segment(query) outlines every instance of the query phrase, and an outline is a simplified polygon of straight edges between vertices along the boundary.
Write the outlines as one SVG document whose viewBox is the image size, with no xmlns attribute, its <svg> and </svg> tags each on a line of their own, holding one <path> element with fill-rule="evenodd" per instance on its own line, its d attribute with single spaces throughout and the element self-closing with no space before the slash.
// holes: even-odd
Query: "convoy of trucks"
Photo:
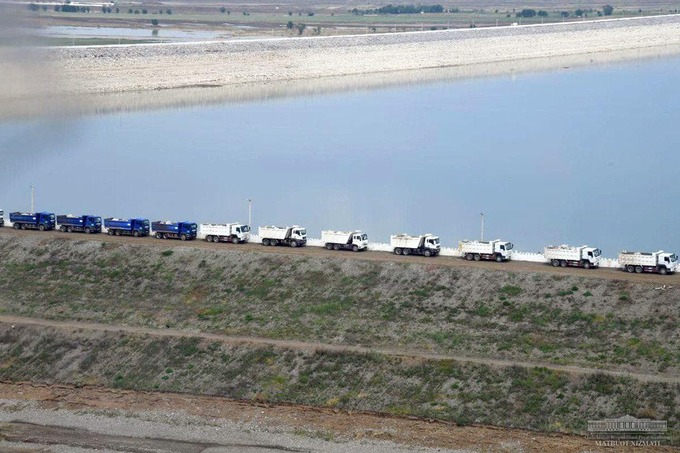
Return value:
<svg viewBox="0 0 680 453">
<path fill-rule="evenodd" d="M 594 247 L 590 247 L 586 245 L 578 247 L 574 247 L 567 245 L 562 245 L 558 246 L 548 246 L 544 248 L 544 258 L 555 267 L 568 267 L 566 266 L 581 267 L 587 269 L 599 267 L 600 264 L 601 250 Z"/>
<path fill-rule="evenodd" d="M 119 235 L 117 236 L 126 235 L 136 237 L 150 236 L 150 227 L 149 220 L 140 218 L 129 219 L 107 218 L 104 221 L 104 227 L 106 228 L 109 235 Z"/>
<path fill-rule="evenodd" d="M 197 224 L 192 222 L 186 222 L 157 221 L 152 223 L 152 229 L 156 238 L 159 239 L 179 239 L 183 241 L 195 239 L 197 235 Z"/>
<path fill-rule="evenodd" d="M 322 231 L 321 240 L 327 250 L 350 250 L 357 252 L 368 249 L 368 235 L 359 231 L 346 232 L 338 231 L 327 230 Z"/>
<path fill-rule="evenodd" d="M 287 227 L 267 226 L 261 226 L 258 231 L 262 244 L 266 246 L 285 245 L 292 247 L 305 246 L 307 241 L 306 229 L 297 225 Z"/>
<path fill-rule="evenodd" d="M 191 222 L 156 221 L 149 225 L 149 220 L 141 218 L 125 219 L 105 218 L 103 224 L 109 235 L 143 237 L 152 234 L 159 239 L 179 239 L 185 241 L 200 237 L 209 242 L 247 243 L 251 236 L 251 228 L 238 222 L 222 224 L 198 224 Z M 77 216 L 69 215 L 58 215 L 48 212 L 27 213 L 13 212 L 8 215 L 13 229 L 53 230 L 57 227 L 64 232 L 98 233 L 102 231 L 102 217 L 88 215 Z M 623 251 L 617 256 L 620 269 L 632 273 L 658 273 L 664 275 L 676 272 L 678 267 L 678 255 L 664 251 L 652 252 L 633 252 Z M 597 247 L 560 245 L 544 247 L 543 258 L 554 267 L 579 267 L 587 269 L 600 267 L 602 251 Z M 494 260 L 499 262 L 511 260 L 514 246 L 511 242 L 498 240 L 488 241 L 466 241 L 459 241 L 458 248 L 461 256 L 468 260 Z M 440 237 L 428 233 L 417 236 L 398 234 L 390 236 L 390 246 L 394 254 L 407 255 L 438 256 L 441 251 Z M 295 247 L 307 245 L 307 230 L 298 225 L 284 227 L 260 226 L 258 233 L 262 245 L 284 245 Z M 348 231 L 323 230 L 320 240 L 328 250 L 351 250 L 356 252 L 368 249 L 368 235 L 358 230 Z M 0 208 L 0 227 L 4 226 L 4 211 Z"/>
<path fill-rule="evenodd" d="M 97 216 L 87 215 L 76 216 L 72 215 L 57 215 L 57 224 L 61 232 L 82 232 L 86 234 L 96 233 L 100 233 L 102 229 L 102 222 L 101 217 Z"/>
<path fill-rule="evenodd" d="M 620 268 L 630 273 L 658 273 L 664 275 L 674 273 L 678 265 L 678 255 L 666 252 L 662 251 L 649 253 L 647 252 L 632 252 L 624 251 L 619 254 L 618 260 Z"/>
<path fill-rule="evenodd" d="M 428 233 L 418 236 L 412 236 L 405 234 L 392 235 L 390 239 L 390 244 L 393 249 L 393 252 L 398 255 L 422 255 L 427 257 L 439 255 L 441 249 L 439 237 Z"/>
<path fill-rule="evenodd" d="M 236 222 L 235 223 L 219 224 L 200 224 L 198 228 L 198 237 L 204 239 L 208 242 L 212 242 L 216 243 L 221 242 L 230 242 L 234 244 L 245 243 L 250 240 L 250 227 Z"/>
<path fill-rule="evenodd" d="M 15 229 L 33 229 L 41 231 L 52 230 L 55 228 L 55 214 L 47 212 L 30 213 L 14 212 L 10 214 L 10 219 Z"/>
<path fill-rule="evenodd" d="M 513 245 L 512 243 L 499 240 L 487 241 L 466 241 L 459 241 L 459 250 L 462 256 L 469 261 L 492 260 L 499 262 L 510 260 L 512 253 Z"/>
</svg>

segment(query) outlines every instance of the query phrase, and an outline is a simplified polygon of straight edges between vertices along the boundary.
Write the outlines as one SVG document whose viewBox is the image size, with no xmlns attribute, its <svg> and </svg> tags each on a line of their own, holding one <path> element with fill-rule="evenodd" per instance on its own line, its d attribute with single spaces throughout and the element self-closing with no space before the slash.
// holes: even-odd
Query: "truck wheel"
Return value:
<svg viewBox="0 0 680 453">
<path fill-rule="evenodd" d="M 395 247 L 394 252 L 397 255 L 401 255 L 402 253 L 402 249 L 400 248 L 396 248 Z"/>
<path fill-rule="evenodd" d="M 111 229 L 110 228 L 107 232 L 108 235 L 113 236 L 115 233 L 115 231 Z"/>
<path fill-rule="evenodd" d="M 333 248 L 333 244 L 329 243 L 327 243 L 326 242 L 325 247 L 328 250 L 332 250 Z"/>
<path fill-rule="evenodd" d="M 297 241 L 291 241 L 290 246 L 291 247 L 295 248 L 295 247 L 299 246 L 298 245 Z"/>
<path fill-rule="evenodd" d="M 270 239 L 270 246 L 274 246 L 278 245 L 278 240 L 274 239 Z"/>
<path fill-rule="evenodd" d="M 335 251 L 339 251 L 340 250 L 340 246 L 339 244 L 335 244 L 334 243 L 333 248 Z"/>
<path fill-rule="evenodd" d="M 162 239 L 163 237 L 161 233 L 157 232 L 156 231 L 155 236 L 158 239 Z"/>
<path fill-rule="evenodd" d="M 88 227 L 84 229 L 84 233 L 86 234 L 90 234 L 91 232 L 90 228 Z"/>
<path fill-rule="evenodd" d="M 423 254 L 425 257 L 429 257 L 432 256 L 432 252 L 428 249 L 426 249 L 423 253 Z"/>
<path fill-rule="evenodd" d="M 182 241 L 186 241 L 187 240 L 187 236 L 185 234 L 181 234 L 180 236 L 180 240 Z"/>
<path fill-rule="evenodd" d="M 269 240 L 267 239 L 262 239 L 262 245 L 267 246 L 269 245 Z"/>
<path fill-rule="evenodd" d="M 503 259 L 502 255 L 496 255 L 496 259 L 495 257 L 496 262 L 500 262 L 499 263 L 503 261 Z"/>
<path fill-rule="evenodd" d="M 627 272 L 632 273 L 636 270 L 635 269 L 633 265 L 630 265 L 626 266 L 626 268 Z"/>
<path fill-rule="evenodd" d="M 358 252 L 359 251 L 359 247 L 356 245 L 355 244 L 352 248 L 352 249 L 354 252 Z"/>
<path fill-rule="evenodd" d="M 116 230 L 115 234 L 118 236 L 122 236 L 122 234 L 123 234 L 121 230 Z"/>
<path fill-rule="evenodd" d="M 45 231 L 45 226 L 41 224 L 41 226 L 40 224 L 38 228 L 39 230 L 40 231 Z"/>
<path fill-rule="evenodd" d="M 666 275 L 668 272 L 667 268 L 665 267 L 661 267 L 658 269 L 658 273 L 662 275 Z"/>
<path fill-rule="evenodd" d="M 560 261 L 557 259 L 553 259 L 551 262 L 551 264 L 555 267 L 559 267 L 560 265 Z"/>
<path fill-rule="evenodd" d="M 468 252 L 465 256 L 465 259 L 469 261 L 472 261 L 474 258 L 473 254 L 469 253 Z"/>
<path fill-rule="evenodd" d="M 402 250 L 402 254 L 406 256 L 410 255 L 411 254 L 411 250 L 407 248 L 405 248 Z"/>
<path fill-rule="evenodd" d="M 239 241 L 238 237 L 232 237 L 231 241 L 233 245 L 234 244 L 238 244 L 239 242 Z"/>
<path fill-rule="evenodd" d="M 635 272 L 638 273 L 642 273 L 643 271 L 643 270 L 642 266 L 636 266 L 635 268 Z"/>
<path fill-rule="evenodd" d="M 567 267 L 568 265 L 567 261 L 565 260 L 561 260 L 560 264 L 562 268 L 563 267 Z"/>
<path fill-rule="evenodd" d="M 21 228 L 21 225 L 18 223 L 14 223 L 13 226 L 14 229 L 18 229 L 17 230 Z"/>
<path fill-rule="evenodd" d="M 474 260 L 476 261 L 480 261 L 481 259 L 481 255 L 479 254 L 474 254 Z"/>
<path fill-rule="evenodd" d="M 590 269 L 591 267 L 591 263 L 588 261 L 584 261 L 582 267 L 585 269 Z"/>
<path fill-rule="evenodd" d="M 64 226 L 60 226 L 60 231 L 62 232 L 66 232 L 66 227 Z"/>
<path fill-rule="evenodd" d="M 135 230 L 135 232 L 134 230 L 132 234 L 133 236 L 134 237 L 139 237 L 139 232 Z"/>
</svg>

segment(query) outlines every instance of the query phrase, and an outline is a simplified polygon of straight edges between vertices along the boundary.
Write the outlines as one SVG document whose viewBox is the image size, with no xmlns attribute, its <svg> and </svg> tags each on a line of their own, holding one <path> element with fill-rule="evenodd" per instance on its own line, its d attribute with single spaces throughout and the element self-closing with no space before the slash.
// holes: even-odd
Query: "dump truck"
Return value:
<svg viewBox="0 0 680 453">
<path fill-rule="evenodd" d="M 393 252 L 398 255 L 422 255 L 427 257 L 439 255 L 441 249 L 439 237 L 428 233 L 417 236 L 411 236 L 407 234 L 402 234 L 392 235 L 390 238 L 390 244 L 393 249 Z"/>
<path fill-rule="evenodd" d="M 150 233 L 150 224 L 148 219 L 136 218 L 130 219 L 106 218 L 104 221 L 104 225 L 109 235 L 119 235 L 117 236 L 126 235 L 136 237 L 148 236 Z"/>
<path fill-rule="evenodd" d="M 327 250 L 351 250 L 356 252 L 367 249 L 368 243 L 368 235 L 359 231 L 346 232 L 338 231 L 326 230 L 322 232 L 321 239 Z"/>
<path fill-rule="evenodd" d="M 558 246 L 548 246 L 544 248 L 544 258 L 555 267 L 565 267 L 569 266 L 576 267 L 581 267 L 587 269 L 599 267 L 601 256 L 601 250 L 595 247 L 590 247 L 586 245 L 575 247 L 567 245 L 562 245 Z"/>
<path fill-rule="evenodd" d="M 249 242 L 250 236 L 250 227 L 236 222 L 232 223 L 222 224 L 199 224 L 198 233 L 198 238 L 202 238 L 209 242 L 217 243 L 220 242 L 230 242 L 234 244 Z"/>
<path fill-rule="evenodd" d="M 101 217 L 97 216 L 89 215 L 73 216 L 75 215 L 57 215 L 57 225 L 59 226 L 59 230 L 63 232 L 82 232 L 86 234 L 96 233 L 100 233 L 102 229 L 102 222 Z"/>
<path fill-rule="evenodd" d="M 297 225 L 285 227 L 269 226 L 263 226 L 259 227 L 259 234 L 262 244 L 266 246 L 285 245 L 293 247 L 302 246 L 306 245 L 307 241 L 306 229 Z"/>
<path fill-rule="evenodd" d="M 41 231 L 52 230 L 55 228 L 55 214 L 47 212 L 31 213 L 14 212 L 10 214 L 10 220 L 13 224 L 13 228 L 18 229 L 33 229 Z"/>
<path fill-rule="evenodd" d="M 484 260 L 501 262 L 510 260 L 512 255 L 513 244 L 509 242 L 500 240 L 484 241 L 469 241 L 465 240 L 459 242 L 459 251 L 463 257 L 469 261 L 475 260 L 476 261 Z"/>
<path fill-rule="evenodd" d="M 181 222 L 163 221 L 152 222 L 152 228 L 154 235 L 157 239 L 179 239 L 183 241 L 195 239 L 197 235 L 197 224 L 192 222 L 185 221 Z"/>
<path fill-rule="evenodd" d="M 631 273 L 658 273 L 664 275 L 674 273 L 678 265 L 678 256 L 673 253 L 669 253 L 662 250 L 656 252 L 634 252 L 624 251 L 619 253 L 618 262 L 621 269 Z"/>
</svg>

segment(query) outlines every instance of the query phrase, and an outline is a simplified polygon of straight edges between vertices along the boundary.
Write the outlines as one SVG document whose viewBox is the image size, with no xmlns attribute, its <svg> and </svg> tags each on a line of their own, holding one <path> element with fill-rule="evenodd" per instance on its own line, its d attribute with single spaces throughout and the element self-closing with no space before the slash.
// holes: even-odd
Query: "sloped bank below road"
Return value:
<svg viewBox="0 0 680 453">
<path fill-rule="evenodd" d="M 374 411 L 403 416 L 414 416 L 454 421 L 459 424 L 478 423 L 500 426 L 529 428 L 547 431 L 584 431 L 587 420 L 630 413 L 643 417 L 668 420 L 671 427 L 677 422 L 675 410 L 680 394 L 680 384 L 648 383 L 600 374 L 575 376 L 542 368 L 495 367 L 449 361 L 405 359 L 373 354 L 336 353 L 292 350 L 284 348 L 230 345 L 193 337 L 177 338 L 143 336 L 116 332 L 70 331 L 41 327 L 0 324 L 0 379 L 7 381 L 30 381 L 36 383 L 61 383 L 83 386 L 95 385 L 123 389 L 151 391 L 166 391 L 219 396 L 261 402 L 286 402 L 343 409 L 353 411 Z"/>
<path fill-rule="evenodd" d="M 680 358 L 677 329 L 677 307 L 680 289 L 589 277 L 598 271 L 582 271 L 583 276 L 509 272 L 477 268 L 436 266 L 436 259 L 429 264 L 355 260 L 350 252 L 336 257 L 272 254 L 222 247 L 211 250 L 188 247 L 163 248 L 137 244 L 133 239 L 125 243 L 47 239 L 37 234 L 28 237 L 0 236 L 0 306 L 5 314 L 37 318 L 82 321 L 159 328 L 168 327 L 237 336 L 247 336 L 410 351 L 544 363 L 673 376 L 680 374 Z"/>
</svg>

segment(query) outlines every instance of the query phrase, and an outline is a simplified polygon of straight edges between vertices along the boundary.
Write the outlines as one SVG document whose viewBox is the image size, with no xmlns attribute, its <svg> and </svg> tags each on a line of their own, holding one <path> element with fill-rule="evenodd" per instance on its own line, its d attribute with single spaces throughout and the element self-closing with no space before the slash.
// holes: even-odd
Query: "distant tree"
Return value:
<svg viewBox="0 0 680 453">
<path fill-rule="evenodd" d="M 155 18 L 151 20 L 151 24 L 154 26 L 158 26 L 159 24 L 159 23 L 158 19 L 155 19 Z"/>
<path fill-rule="evenodd" d="M 610 16 L 613 14 L 614 8 L 613 6 L 609 5 L 605 5 L 603 8 L 603 14 L 606 16 Z"/>
<path fill-rule="evenodd" d="M 301 36 L 306 28 L 306 24 L 303 24 L 301 23 L 297 25 L 298 34 Z"/>
<path fill-rule="evenodd" d="M 161 10 L 163 9 L 159 10 L 159 14 L 163 14 L 163 10 Z"/>
<path fill-rule="evenodd" d="M 583 17 L 586 13 L 586 11 L 582 9 L 577 9 L 574 14 L 577 17 Z"/>
<path fill-rule="evenodd" d="M 33 3 L 31 3 L 28 5 L 28 9 L 32 11 L 38 11 L 40 8 L 37 4 Z"/>
<path fill-rule="evenodd" d="M 120 11 L 120 10 L 117 6 L 117 8 L 115 8 L 115 12 L 117 15 Z"/>
<path fill-rule="evenodd" d="M 140 11 L 139 10 L 135 10 L 134 13 L 135 14 L 140 14 Z"/>
<path fill-rule="evenodd" d="M 292 16 L 293 12 L 292 14 L 292 11 L 288 11 L 288 15 L 291 16 Z"/>
<path fill-rule="evenodd" d="M 523 9 L 523 10 L 518 13 L 517 12 L 517 17 L 521 17 L 528 18 L 535 17 L 537 13 L 536 12 L 534 9 Z"/>
<path fill-rule="evenodd" d="M 128 9 L 128 14 L 133 14 L 133 9 L 129 8 L 131 9 Z"/>
<path fill-rule="evenodd" d="M 308 11 L 307 16 L 311 17 L 314 16 L 315 13 L 313 12 L 309 12 Z"/>
<path fill-rule="evenodd" d="M 537 13 L 538 16 L 541 17 L 548 17 L 548 12 L 543 10 L 539 10 Z"/>
<path fill-rule="evenodd" d="M 172 11 L 171 9 L 167 9 L 166 12 L 167 15 L 172 15 Z"/>
<path fill-rule="evenodd" d="M 225 12 L 226 14 L 226 9 L 225 7 L 221 7 L 220 10 L 220 12 L 224 14 Z"/>
<path fill-rule="evenodd" d="M 568 11 L 563 11 L 560 13 L 562 18 L 568 18 L 570 14 Z"/>
<path fill-rule="evenodd" d="M 287 25 L 286 25 L 289 30 L 292 30 L 294 27 L 294 23 L 292 21 L 288 21 Z"/>
<path fill-rule="evenodd" d="M 148 13 L 147 9 L 142 9 L 142 14 L 147 14 Z"/>
</svg>

